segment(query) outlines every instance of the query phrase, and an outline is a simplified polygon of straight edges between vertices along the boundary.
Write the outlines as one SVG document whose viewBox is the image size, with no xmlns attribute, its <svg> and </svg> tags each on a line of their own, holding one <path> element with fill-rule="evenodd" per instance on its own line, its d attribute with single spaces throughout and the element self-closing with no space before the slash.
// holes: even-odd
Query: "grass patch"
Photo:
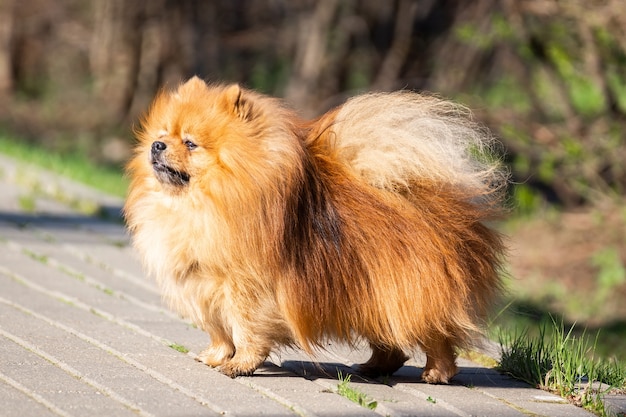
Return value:
<svg viewBox="0 0 626 417">
<path fill-rule="evenodd" d="M 18 204 L 21 210 L 30 213 L 34 212 L 36 209 L 36 203 L 35 198 L 31 195 L 22 195 L 18 197 Z"/>
<path fill-rule="evenodd" d="M 85 156 L 77 153 L 64 154 L 54 153 L 40 146 L 34 145 L 11 138 L 0 133 L 0 153 L 7 155 L 21 161 L 38 166 L 115 196 L 125 197 L 128 181 L 124 176 L 121 169 L 109 166 L 96 165 Z"/>
<path fill-rule="evenodd" d="M 109 320 L 109 317 L 108 317 L 101 312 L 97 310 L 94 308 L 90 308 L 90 313 L 100 318 L 107 320 Z"/>
<path fill-rule="evenodd" d="M 563 324 L 552 320 L 551 326 L 541 325 L 538 336 L 530 336 L 526 330 L 515 334 L 501 333 L 499 338 L 502 351 L 502 356 L 499 367 L 503 371 L 518 379 L 548 391 L 556 393 L 573 403 L 602 416 L 606 415 L 602 399 L 605 394 L 614 390 L 626 390 L 626 367 L 615 360 L 609 361 L 597 358 L 595 354 L 597 339 L 592 344 L 585 333 L 578 337 L 574 335 L 574 325 L 566 330 Z"/>
<path fill-rule="evenodd" d="M 106 294 L 110 296 L 112 296 L 114 295 L 114 291 L 112 289 L 105 287 L 97 287 L 100 289 Z"/>
<path fill-rule="evenodd" d="M 189 349 L 182 345 L 174 343 L 173 343 L 169 345 L 169 347 L 181 353 L 187 354 L 189 351 Z"/>
<path fill-rule="evenodd" d="M 28 256 L 32 259 L 43 264 L 47 264 L 48 262 L 48 257 L 45 255 L 39 254 L 32 251 L 28 249 L 22 249 L 23 253 Z"/>
<path fill-rule="evenodd" d="M 57 265 L 58 269 L 62 272 L 69 276 L 78 280 L 79 281 L 84 282 L 87 280 L 86 279 L 85 275 L 70 268 L 63 265 Z"/>
<path fill-rule="evenodd" d="M 364 393 L 350 386 L 351 376 L 352 375 L 348 374 L 344 377 L 340 370 L 338 373 L 338 377 L 339 383 L 337 387 L 337 393 L 342 396 L 359 405 L 363 407 L 367 408 L 371 410 L 375 410 L 378 404 L 377 401 L 372 400 Z"/>
<path fill-rule="evenodd" d="M 612 246 L 608 246 L 593 253 L 590 260 L 591 264 L 598 270 L 596 280 L 599 288 L 597 293 L 594 298 L 594 304 L 601 305 L 614 290 L 626 283 L 626 268 L 624 264 L 621 260 L 619 248 Z"/>
</svg>

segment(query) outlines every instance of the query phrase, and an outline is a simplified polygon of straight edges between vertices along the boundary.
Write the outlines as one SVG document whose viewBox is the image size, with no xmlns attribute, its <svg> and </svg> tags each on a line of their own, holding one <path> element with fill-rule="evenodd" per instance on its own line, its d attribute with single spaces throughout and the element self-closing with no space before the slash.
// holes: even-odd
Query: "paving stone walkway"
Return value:
<svg viewBox="0 0 626 417">
<path fill-rule="evenodd" d="M 425 358 L 415 357 L 393 377 L 377 380 L 365 380 L 353 374 L 349 386 L 367 395 L 367 403 L 376 402 L 372 411 L 337 394 L 338 371 L 345 375 L 353 373 L 353 365 L 368 358 L 367 350 L 351 350 L 343 346 L 332 346 L 313 360 L 297 350 L 288 350 L 272 355 L 254 376 L 231 379 L 193 359 L 208 344 L 208 336 L 166 309 L 153 282 L 144 275 L 121 222 L 117 216 L 123 202 L 61 178 L 0 156 L 0 416 L 206 416 L 217 415 L 250 416 L 523 416 L 590 416 L 586 411 L 564 402 L 558 397 L 525 385 L 484 366 L 463 359 L 459 360 L 460 372 L 451 385 L 428 385 L 418 381 Z M 108 213 L 111 220 L 83 213 L 95 208 Z"/>
</svg>

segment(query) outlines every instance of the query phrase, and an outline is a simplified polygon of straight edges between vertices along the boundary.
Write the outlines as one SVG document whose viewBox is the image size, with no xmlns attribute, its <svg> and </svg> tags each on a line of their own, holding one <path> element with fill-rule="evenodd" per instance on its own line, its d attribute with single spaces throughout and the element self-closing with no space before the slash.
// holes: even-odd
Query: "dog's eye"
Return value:
<svg viewBox="0 0 626 417">
<path fill-rule="evenodd" d="M 198 147 L 197 146 L 195 143 L 190 140 L 186 140 L 185 139 L 184 144 L 189 150 L 192 150 Z"/>
</svg>

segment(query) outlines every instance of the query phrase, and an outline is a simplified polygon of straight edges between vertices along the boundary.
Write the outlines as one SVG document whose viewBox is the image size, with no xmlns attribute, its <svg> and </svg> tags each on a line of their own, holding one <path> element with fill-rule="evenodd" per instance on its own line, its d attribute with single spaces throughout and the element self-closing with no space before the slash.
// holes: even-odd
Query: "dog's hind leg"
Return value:
<svg viewBox="0 0 626 417">
<path fill-rule="evenodd" d="M 392 374 L 400 368 L 409 358 L 400 348 L 392 346 L 391 347 L 373 343 L 370 343 L 372 354 L 369 360 L 365 363 L 360 365 L 358 368 L 359 373 L 372 377 Z"/>
<path fill-rule="evenodd" d="M 441 336 L 437 338 L 430 339 L 420 344 L 427 357 L 427 361 L 421 377 L 424 382 L 437 384 L 447 384 L 449 381 L 458 371 L 457 367 L 455 363 L 456 357 L 453 346 L 447 338 Z"/>
</svg>

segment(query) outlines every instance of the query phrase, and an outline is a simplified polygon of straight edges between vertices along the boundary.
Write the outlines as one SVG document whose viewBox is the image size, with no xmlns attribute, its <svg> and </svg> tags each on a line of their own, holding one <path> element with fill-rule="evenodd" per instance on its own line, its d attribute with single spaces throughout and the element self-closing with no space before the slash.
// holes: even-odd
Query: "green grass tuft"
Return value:
<svg viewBox="0 0 626 417">
<path fill-rule="evenodd" d="M 169 347 L 181 353 L 183 353 L 185 354 L 189 352 L 189 349 L 182 345 L 174 343 L 173 343 L 169 345 Z"/>
<path fill-rule="evenodd" d="M 550 330 L 545 324 L 540 327 L 538 336 L 531 338 L 526 330 L 515 334 L 500 333 L 500 341 L 502 355 L 499 367 L 503 371 L 534 386 L 556 393 L 574 403 L 600 415 L 606 415 L 602 400 L 604 395 L 614 389 L 621 390 L 626 389 L 626 367 L 616 361 L 599 360 L 595 355 L 595 341 L 592 345 L 585 333 L 578 337 L 574 336 L 574 326 L 566 330 L 563 324 L 553 320 Z"/>
<path fill-rule="evenodd" d="M 48 262 L 48 256 L 42 254 L 36 253 L 28 249 L 23 248 L 21 252 L 28 256 L 32 259 L 43 264 L 47 264 Z"/>
<path fill-rule="evenodd" d="M 377 401 L 372 400 L 367 397 L 367 395 L 354 388 L 350 386 L 351 376 L 352 375 L 348 374 L 344 377 L 340 370 L 338 373 L 338 378 L 340 382 L 337 387 L 337 393 L 342 396 L 359 405 L 368 409 L 375 410 L 378 404 Z"/>
</svg>

